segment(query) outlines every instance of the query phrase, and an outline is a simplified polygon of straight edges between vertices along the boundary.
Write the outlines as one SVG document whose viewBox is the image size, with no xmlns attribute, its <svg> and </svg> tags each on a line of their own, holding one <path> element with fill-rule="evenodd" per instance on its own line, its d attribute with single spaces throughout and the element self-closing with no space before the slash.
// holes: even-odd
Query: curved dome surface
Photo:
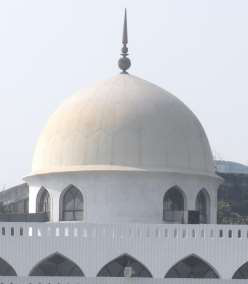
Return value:
<svg viewBox="0 0 248 284">
<path fill-rule="evenodd" d="M 34 153 L 32 169 L 33 174 L 55 172 L 59 171 L 116 169 L 137 170 L 166 171 L 189 173 L 214 174 L 214 167 L 212 155 L 208 140 L 202 127 L 195 115 L 177 98 L 161 88 L 134 76 L 120 74 L 109 80 L 102 82 L 91 88 L 80 92 L 66 100 L 50 118 L 40 137 Z"/>
</svg>

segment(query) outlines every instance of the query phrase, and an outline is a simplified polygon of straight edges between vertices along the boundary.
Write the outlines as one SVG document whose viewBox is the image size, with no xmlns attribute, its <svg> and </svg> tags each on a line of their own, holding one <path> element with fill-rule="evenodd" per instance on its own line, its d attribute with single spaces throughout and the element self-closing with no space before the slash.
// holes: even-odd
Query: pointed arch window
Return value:
<svg viewBox="0 0 248 284">
<path fill-rule="evenodd" d="M 165 278 L 219 278 L 217 273 L 216 273 L 212 267 L 198 257 L 193 255 L 186 258 L 179 262 L 170 269 L 166 275 Z"/>
<path fill-rule="evenodd" d="M 100 271 L 97 276 L 100 277 L 152 277 L 152 276 L 149 270 L 141 263 L 130 256 L 128 255 L 122 255 L 105 265 Z"/>
<path fill-rule="evenodd" d="M 165 222 L 172 223 L 185 223 L 185 215 L 184 217 L 185 209 L 185 199 L 184 194 L 180 188 L 176 186 L 174 186 L 167 191 L 164 196 L 163 203 L 163 219 Z"/>
<path fill-rule="evenodd" d="M 62 220 L 65 221 L 75 221 L 82 220 L 83 218 L 83 197 L 81 192 L 74 186 L 70 186 L 66 191 L 63 196 L 62 207 Z"/>
<path fill-rule="evenodd" d="M 44 221 L 49 221 L 50 219 L 50 210 L 51 202 L 49 192 L 43 187 L 42 187 L 39 192 L 37 196 L 36 208 L 36 212 L 38 213 L 42 213 L 43 216 L 44 214 Z"/>
<path fill-rule="evenodd" d="M 73 262 L 67 258 L 58 253 L 55 253 L 55 254 L 45 259 L 35 266 L 30 273 L 30 276 L 84 276 L 84 275 L 81 269 Z"/>
<path fill-rule="evenodd" d="M 40 192 L 40 195 L 38 197 L 38 206 L 37 211 L 40 213 L 50 213 L 50 196 L 48 192 L 45 188 L 42 188 Z"/>
<path fill-rule="evenodd" d="M 209 223 L 210 215 L 210 198 L 208 192 L 204 189 L 202 189 L 198 194 L 196 200 L 196 209 L 199 213 L 199 222 L 203 224 L 205 224 Z"/>
</svg>

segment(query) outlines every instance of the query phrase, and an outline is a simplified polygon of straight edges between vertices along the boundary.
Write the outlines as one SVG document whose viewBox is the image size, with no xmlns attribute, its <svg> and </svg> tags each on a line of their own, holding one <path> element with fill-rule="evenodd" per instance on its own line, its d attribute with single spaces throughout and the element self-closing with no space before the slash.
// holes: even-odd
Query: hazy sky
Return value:
<svg viewBox="0 0 248 284">
<path fill-rule="evenodd" d="M 89 86 L 99 79 L 106 79 L 118 73 L 117 62 L 120 54 L 123 11 L 126 6 L 128 10 L 129 48 L 132 64 L 131 73 L 161 86 L 174 94 L 190 107 L 202 123 L 208 136 L 214 155 L 218 158 L 248 163 L 248 123 L 248 0 L 157 0 L 153 1 L 129 0 L 124 1 L 116 0 L 0 0 L 0 95 L 1 99 L 0 126 L 1 139 L 0 144 L 0 188 L 20 182 L 22 177 L 30 173 L 34 147 L 39 135 L 49 116 L 67 96 L 71 95 L 75 90 Z"/>
</svg>

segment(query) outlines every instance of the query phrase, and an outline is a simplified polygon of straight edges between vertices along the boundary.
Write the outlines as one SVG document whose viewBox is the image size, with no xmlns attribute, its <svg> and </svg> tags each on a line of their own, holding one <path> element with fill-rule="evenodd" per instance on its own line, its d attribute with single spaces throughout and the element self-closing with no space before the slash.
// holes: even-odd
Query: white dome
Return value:
<svg viewBox="0 0 248 284">
<path fill-rule="evenodd" d="M 34 174 L 43 173 L 85 170 L 129 170 L 170 171 L 181 173 L 192 173 L 214 175 L 214 167 L 212 155 L 208 141 L 204 131 L 196 116 L 178 99 L 166 91 L 146 81 L 130 75 L 117 75 L 111 79 L 98 84 L 92 88 L 82 91 L 65 101 L 51 117 L 41 135 L 34 154 L 32 170 Z"/>
</svg>

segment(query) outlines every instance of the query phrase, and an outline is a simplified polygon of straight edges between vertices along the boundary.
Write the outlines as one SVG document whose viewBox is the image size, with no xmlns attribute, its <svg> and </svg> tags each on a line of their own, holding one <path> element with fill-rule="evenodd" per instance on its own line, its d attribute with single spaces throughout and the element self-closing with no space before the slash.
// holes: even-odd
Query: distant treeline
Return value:
<svg viewBox="0 0 248 284">
<path fill-rule="evenodd" d="M 224 183 L 220 187 L 218 191 L 218 224 L 248 224 L 248 174 L 235 174 L 227 173 L 223 174 L 217 173 L 224 179 Z"/>
</svg>

